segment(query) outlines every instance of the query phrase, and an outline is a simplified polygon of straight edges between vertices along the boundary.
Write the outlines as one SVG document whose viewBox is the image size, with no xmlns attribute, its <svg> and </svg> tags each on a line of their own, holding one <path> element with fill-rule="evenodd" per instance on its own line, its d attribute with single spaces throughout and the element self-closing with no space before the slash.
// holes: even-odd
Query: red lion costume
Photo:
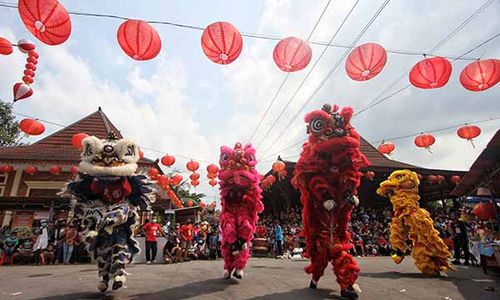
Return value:
<svg viewBox="0 0 500 300">
<path fill-rule="evenodd" d="M 224 278 L 230 278 L 231 274 L 234 270 L 233 276 L 239 279 L 243 278 L 243 271 L 246 266 L 249 256 L 249 244 L 256 229 L 255 225 L 258 219 L 258 213 L 262 212 L 264 207 L 261 201 L 261 188 L 259 187 L 260 175 L 255 169 L 257 161 L 255 155 L 255 149 L 249 144 L 243 148 L 241 143 L 236 143 L 234 150 L 226 146 L 221 147 L 219 178 L 220 182 L 220 186 L 222 210 L 219 222 L 222 233 L 222 244 L 221 248 L 224 261 Z"/>
<path fill-rule="evenodd" d="M 302 214 L 307 247 L 306 256 L 311 259 L 310 265 L 305 268 L 305 272 L 312 275 L 310 286 L 314 290 L 329 261 L 332 262 L 333 269 L 341 289 L 341 295 L 350 299 L 355 299 L 359 297 L 353 287 L 360 270 L 355 260 L 347 251 L 352 247 L 348 224 L 353 207 L 359 203 L 356 189 L 360 183 L 361 174 L 358 169 L 369 165 L 369 161 L 360 151 L 360 136 L 349 123 L 354 111 L 349 107 L 344 108 L 338 113 L 338 107 L 325 104 L 322 109 L 310 112 L 305 117 L 309 139 L 303 146 L 303 150 L 297 163 L 292 182 L 300 191 L 303 208 Z"/>
</svg>

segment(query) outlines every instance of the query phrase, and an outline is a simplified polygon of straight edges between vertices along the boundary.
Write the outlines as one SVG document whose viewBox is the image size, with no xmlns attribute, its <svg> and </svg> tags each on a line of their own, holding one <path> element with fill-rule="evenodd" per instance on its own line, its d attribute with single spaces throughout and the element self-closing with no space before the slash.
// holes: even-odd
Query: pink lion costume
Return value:
<svg viewBox="0 0 500 300">
<path fill-rule="evenodd" d="M 233 276 L 239 279 L 243 278 L 243 272 L 249 258 L 249 244 L 256 229 L 256 223 L 258 219 L 258 213 L 262 212 L 264 207 L 261 201 L 261 188 L 259 187 L 260 175 L 255 169 L 257 161 L 255 156 L 256 152 L 249 143 L 244 148 L 241 143 L 236 143 L 233 150 L 225 145 L 221 147 L 219 178 L 220 182 L 221 201 L 222 209 L 219 222 L 222 233 L 222 254 L 224 261 L 224 270 L 223 277 L 229 279 L 234 270 Z"/>
<path fill-rule="evenodd" d="M 300 190 L 303 207 L 302 215 L 307 248 L 306 254 L 311 260 L 311 264 L 305 268 L 305 272 L 312 275 L 310 287 L 315 289 L 329 262 L 331 263 L 341 289 L 341 296 L 350 299 L 358 298 L 354 286 L 360 270 L 356 262 L 348 252 L 352 247 L 348 225 L 352 209 L 359 203 L 357 196 L 357 188 L 360 183 L 361 174 L 359 168 L 368 166 L 369 162 L 360 150 L 360 137 L 350 123 L 353 112 L 352 108 L 346 107 L 339 111 L 338 107 L 325 104 L 321 110 L 315 110 L 307 114 L 305 118 L 309 139 L 303 146 L 303 150 L 297 163 L 292 183 Z"/>
</svg>

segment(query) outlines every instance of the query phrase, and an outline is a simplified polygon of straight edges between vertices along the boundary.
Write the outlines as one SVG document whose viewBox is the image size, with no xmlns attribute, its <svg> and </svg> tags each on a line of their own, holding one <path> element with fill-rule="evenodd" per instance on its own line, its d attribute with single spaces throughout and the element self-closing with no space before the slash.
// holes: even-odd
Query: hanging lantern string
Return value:
<svg viewBox="0 0 500 300">
<path fill-rule="evenodd" d="M 209 164 L 213 162 L 206 159 L 202 159 L 175 154 L 172 153 L 168 151 L 153 149 L 154 148 L 145 147 L 141 146 L 140 148 L 143 149 L 158 153 L 169 153 L 174 156 L 188 160 L 194 160 L 202 162 Z M 35 119 L 45 123 L 53 125 L 59 127 L 64 128 L 68 126 L 60 123 L 42 119 L 36 118 L 32 116 L 20 113 L 13 111 L 12 113 L 23 117 Z"/>
<path fill-rule="evenodd" d="M 133 18 L 110 14 L 105 14 L 81 12 L 75 11 L 68 11 L 68 14 L 77 16 L 115 19 L 120 20 L 130 20 L 135 18 Z M 147 23 L 163 25 L 193 30 L 202 31 L 206 28 L 200 26 L 157 20 L 145 20 Z M 283 39 L 283 37 L 253 33 L 241 32 L 241 35 L 246 37 L 266 40 L 279 41 Z M 386 52 L 394 54 L 404 55 L 421 56 L 423 51 L 400 50 L 395 49 L 387 49 Z M 350 48 L 350 46 L 341 44 L 334 44 L 323 41 L 309 41 L 310 44 L 338 48 Z M 0 7 L 9 8 L 18 8 L 17 4 L 13 3 L 0 1 Z M 457 58 L 457 56 L 451 55 L 439 55 L 432 53 L 426 53 L 426 55 L 439 56 L 451 59 Z M 470 61 L 476 60 L 479 58 L 469 57 L 461 57 L 458 59 Z"/>
<path fill-rule="evenodd" d="M 500 117 L 493 117 L 491 118 L 485 119 L 469 122 L 463 123 L 459 123 L 454 125 L 436 129 L 425 131 L 427 133 L 432 133 L 455 129 L 460 126 L 470 124 L 478 124 L 490 122 L 500 120 Z M 263 162 L 275 160 L 274 156 L 279 154 L 286 150 L 287 150 L 304 143 L 308 140 L 306 139 L 300 141 L 289 146 L 285 147 L 280 150 L 273 153 L 262 158 L 261 162 Z M 404 139 L 413 137 L 422 133 L 422 131 L 402 136 L 390 138 L 386 138 L 374 141 L 368 142 L 373 145 L 381 143 L 387 141 L 391 141 Z M 286 157 L 282 158 L 285 159 Z"/>
<path fill-rule="evenodd" d="M 366 106 L 358 111 L 354 114 L 353 118 L 366 111 L 384 102 L 398 94 L 411 87 L 411 84 L 407 84 L 407 85 L 397 90 L 391 94 L 387 96 L 382 98 L 375 102 L 371 101 L 373 103 Z M 477 45 L 460 56 L 458 57 L 464 56 L 485 45 L 500 36 L 500 33 L 498 33 L 493 36 L 489 38 L 481 43 Z M 385 89 L 379 96 L 384 93 L 397 83 L 401 79 L 406 76 L 408 72 L 405 72 L 402 76 L 392 83 L 390 87 Z M 459 58 L 452 60 L 452 63 L 456 62 Z"/>
<path fill-rule="evenodd" d="M 287 129 L 291 126 L 293 122 L 300 114 L 306 106 L 315 96 L 324 85 L 330 78 L 340 65 L 344 59 L 368 30 L 381 13 L 382 13 L 388 4 L 389 4 L 390 0 L 385 0 L 381 5 L 375 13 L 352 42 L 351 42 L 350 46 L 337 61 L 320 83 L 299 109 L 296 114 L 292 117 L 287 125 L 283 129 L 279 134 L 275 135 L 275 139 L 271 142 L 266 150 L 263 155 L 265 156 L 277 143 L 284 134 Z M 293 100 L 298 93 L 300 89 L 301 89 L 306 78 L 305 77 L 295 92 L 289 100 L 287 104 L 278 116 L 278 119 L 282 116 L 284 111 Z M 273 128 L 277 124 L 276 120 L 271 126 L 264 137 L 259 145 L 265 140 Z"/>
<path fill-rule="evenodd" d="M 254 137 L 257 131 L 261 125 L 263 121 L 267 115 L 270 109 L 274 103 L 288 79 L 290 75 L 290 71 L 289 73 L 288 71 L 276 92 L 266 108 L 264 112 L 264 113 L 255 127 L 247 141 L 248 144 Z M 329 0 L 324 8 L 310 33 L 306 41 L 310 43 L 310 39 L 314 33 L 317 28 L 331 2 L 331 0 Z M 356 6 L 359 0 L 355 2 Z M 313 67 L 314 68 L 315 64 Z"/>
</svg>

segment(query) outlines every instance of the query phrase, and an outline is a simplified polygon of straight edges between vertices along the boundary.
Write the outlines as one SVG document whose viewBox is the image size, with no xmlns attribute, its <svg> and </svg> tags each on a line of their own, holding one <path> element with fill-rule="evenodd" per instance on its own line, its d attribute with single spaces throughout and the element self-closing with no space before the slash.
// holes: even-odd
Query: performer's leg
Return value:
<svg viewBox="0 0 500 300">
<path fill-rule="evenodd" d="M 151 242 L 149 241 L 145 241 L 146 254 L 145 252 L 146 260 L 146 261 L 148 264 L 151 260 L 150 255 Z"/>
<path fill-rule="evenodd" d="M 152 243 L 151 241 L 152 257 L 152 261 L 154 262 L 156 258 L 157 252 L 157 241 L 153 241 Z"/>
<path fill-rule="evenodd" d="M 98 257 L 97 263 L 98 267 L 98 277 L 100 277 L 100 280 L 98 284 L 98 289 L 102 292 L 106 291 L 108 287 L 109 277 L 109 266 L 110 266 L 109 262 L 107 262 L 103 261 L 101 257 Z"/>
<path fill-rule="evenodd" d="M 224 242 L 226 242 L 230 244 L 234 244 L 235 243 L 237 239 L 236 220 L 234 216 L 228 213 L 225 213 L 221 219 L 221 224 L 222 234 Z"/>
<path fill-rule="evenodd" d="M 226 242 L 223 242 L 221 246 L 221 252 L 224 262 L 224 270 L 223 277 L 227 279 L 229 279 L 234 268 L 234 258 L 232 254 L 232 245 Z"/>
<path fill-rule="evenodd" d="M 326 249 L 322 249 L 319 251 L 313 249 L 310 254 L 311 262 L 305 269 L 305 273 L 313 275 L 310 284 L 310 288 L 315 289 L 319 280 L 323 275 L 326 267 L 328 263 L 328 259 Z"/>
<path fill-rule="evenodd" d="M 353 258 L 352 255 L 345 251 L 340 251 L 335 257 L 332 263 L 334 272 L 337 278 L 337 282 L 338 282 L 341 288 L 341 296 L 345 297 L 349 299 L 355 299 L 359 297 L 353 287 L 353 285 L 356 281 L 358 277 L 360 270 L 356 262 Z"/>
<path fill-rule="evenodd" d="M 234 267 L 235 269 L 234 276 L 239 279 L 242 279 L 244 275 L 243 271 L 245 268 L 247 263 L 250 256 L 250 253 L 249 255 L 250 250 L 248 246 L 243 250 L 239 251 L 237 255 L 235 256 L 234 257 Z M 250 242 L 246 242 L 244 243 L 248 243 Z"/>
<path fill-rule="evenodd" d="M 113 291 L 122 287 L 126 280 L 126 276 L 127 274 L 125 270 L 126 260 L 128 256 L 128 248 L 126 244 L 122 243 L 118 244 L 115 244 L 112 248 L 111 265 L 110 269 L 110 273 L 114 280 L 113 287 L 112 285 Z"/>
</svg>

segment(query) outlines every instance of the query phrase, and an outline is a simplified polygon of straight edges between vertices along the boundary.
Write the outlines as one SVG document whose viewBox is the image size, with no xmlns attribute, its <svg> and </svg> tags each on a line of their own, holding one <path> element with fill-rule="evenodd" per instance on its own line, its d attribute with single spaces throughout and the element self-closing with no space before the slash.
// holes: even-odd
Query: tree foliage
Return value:
<svg viewBox="0 0 500 300">
<path fill-rule="evenodd" d="M 20 129 L 19 131 L 18 123 L 15 119 L 12 110 L 12 104 L 7 103 L 0 100 L 0 147 L 11 146 L 15 145 L 18 138 L 20 134 Z"/>
</svg>

